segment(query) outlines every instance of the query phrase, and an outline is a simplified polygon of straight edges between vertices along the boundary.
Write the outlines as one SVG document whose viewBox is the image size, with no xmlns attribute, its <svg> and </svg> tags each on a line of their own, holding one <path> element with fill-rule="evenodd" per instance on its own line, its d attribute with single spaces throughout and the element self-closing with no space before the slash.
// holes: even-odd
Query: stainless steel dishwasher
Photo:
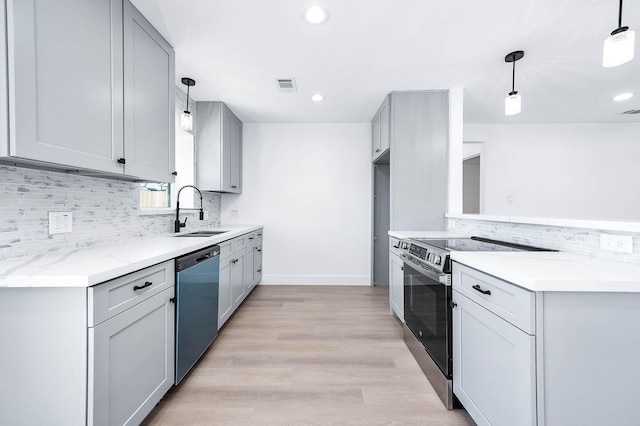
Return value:
<svg viewBox="0 0 640 426">
<path fill-rule="evenodd" d="M 176 317 L 175 338 L 175 384 L 179 383 L 194 365 L 211 344 L 217 336 L 218 312 L 219 262 L 220 247 L 217 245 L 185 255 L 176 259 Z"/>
</svg>

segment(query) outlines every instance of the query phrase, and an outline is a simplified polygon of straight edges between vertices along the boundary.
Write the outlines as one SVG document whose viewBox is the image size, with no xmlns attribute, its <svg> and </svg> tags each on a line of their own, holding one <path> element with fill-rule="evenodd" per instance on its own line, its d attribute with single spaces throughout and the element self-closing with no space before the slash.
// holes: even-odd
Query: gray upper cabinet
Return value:
<svg viewBox="0 0 640 426">
<path fill-rule="evenodd" d="M 127 175 L 144 177 L 145 179 L 161 182 L 173 181 L 174 161 L 175 108 L 174 59 L 174 52 L 172 48 L 131 3 L 125 1 L 124 10 L 124 129 L 125 172 Z"/>
<path fill-rule="evenodd" d="M 69 0 L 63 3 L 29 0 L 7 0 L 8 74 L 9 144 L 0 148 L 0 154 L 19 164 L 36 165 L 83 171 L 98 175 L 113 175 L 132 179 L 171 180 L 173 171 L 174 111 L 173 91 L 174 87 L 173 53 L 170 47 L 127 0 Z"/>
<path fill-rule="evenodd" d="M 427 229 L 434 230 L 441 230 L 446 228 L 445 215 L 447 208 L 449 99 L 448 91 L 417 91 L 415 92 L 392 92 L 390 106 L 391 117 L 390 126 L 391 143 L 390 164 L 391 185 L 390 192 L 390 229 L 397 230 Z"/>
<path fill-rule="evenodd" d="M 8 31 L 10 35 L 8 49 L 11 125 L 9 155 L 20 159 L 35 160 L 122 174 L 124 168 L 116 161 L 123 155 L 122 108 L 122 73 L 122 1 L 114 0 L 87 1 L 79 0 L 67 2 L 68 7 L 62 7 L 56 2 L 28 0 L 8 0 Z"/>
<path fill-rule="evenodd" d="M 390 117 L 389 96 L 387 96 L 374 117 L 372 121 L 372 161 L 376 161 L 385 154 L 387 153 L 390 148 Z"/>
<path fill-rule="evenodd" d="M 196 137 L 197 165 L 196 169 L 197 185 L 201 190 L 232 193 L 242 193 L 242 123 L 223 102 L 216 101 L 214 102 L 197 102 L 198 119 L 196 123 Z"/>
</svg>

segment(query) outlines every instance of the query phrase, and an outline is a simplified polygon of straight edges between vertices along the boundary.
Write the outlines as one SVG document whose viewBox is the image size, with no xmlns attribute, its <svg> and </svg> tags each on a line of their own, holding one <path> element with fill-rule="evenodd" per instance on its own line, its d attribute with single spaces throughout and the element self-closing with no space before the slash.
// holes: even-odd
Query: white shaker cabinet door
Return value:
<svg viewBox="0 0 640 426">
<path fill-rule="evenodd" d="M 478 425 L 507 426 L 536 425 L 535 344 L 535 337 L 527 334 L 454 290 L 454 302 L 458 305 L 453 308 L 453 390 L 471 416 Z"/>
<path fill-rule="evenodd" d="M 139 177 L 156 182 L 173 182 L 174 178 L 172 174 L 175 170 L 174 156 L 175 130 L 175 85 L 174 52 L 172 48 L 129 1 L 125 0 L 124 5 L 124 115 L 125 173 L 130 176 Z"/>
<path fill-rule="evenodd" d="M 174 294 L 174 289 L 170 288 L 117 315 L 89 330 L 89 350 L 88 425 L 138 425 L 154 407 L 171 387 L 174 381 L 174 304 L 170 301 Z"/>
<path fill-rule="evenodd" d="M 123 155 L 122 48 L 122 0 L 69 0 L 59 1 L 7 0 L 9 100 L 11 131 L 8 154 L 15 157 L 121 174 L 124 168 L 116 161 Z"/>
</svg>

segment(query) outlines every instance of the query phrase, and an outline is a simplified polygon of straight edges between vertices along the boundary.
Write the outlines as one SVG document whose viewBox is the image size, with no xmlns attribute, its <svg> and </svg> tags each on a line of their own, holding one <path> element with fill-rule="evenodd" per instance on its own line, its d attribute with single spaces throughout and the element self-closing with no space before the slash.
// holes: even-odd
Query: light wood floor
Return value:
<svg viewBox="0 0 640 426">
<path fill-rule="evenodd" d="M 223 329 L 214 344 L 179 387 L 173 389 L 145 420 L 144 425 L 230 425 L 241 424 L 302 425 L 325 424 L 361 425 L 469 425 L 474 424 L 464 410 L 446 410 L 403 342 L 401 325 L 389 313 L 387 287 L 285 286 L 258 286 Z"/>
</svg>

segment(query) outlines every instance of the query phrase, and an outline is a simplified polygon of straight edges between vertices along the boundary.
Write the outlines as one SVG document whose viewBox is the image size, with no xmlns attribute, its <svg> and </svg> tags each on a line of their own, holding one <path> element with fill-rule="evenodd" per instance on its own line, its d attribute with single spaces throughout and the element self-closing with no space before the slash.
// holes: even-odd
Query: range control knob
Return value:
<svg viewBox="0 0 640 426">
<path fill-rule="evenodd" d="M 435 258 L 435 262 L 433 262 L 437 265 L 440 265 L 442 260 L 441 256 L 436 256 Z"/>
</svg>

